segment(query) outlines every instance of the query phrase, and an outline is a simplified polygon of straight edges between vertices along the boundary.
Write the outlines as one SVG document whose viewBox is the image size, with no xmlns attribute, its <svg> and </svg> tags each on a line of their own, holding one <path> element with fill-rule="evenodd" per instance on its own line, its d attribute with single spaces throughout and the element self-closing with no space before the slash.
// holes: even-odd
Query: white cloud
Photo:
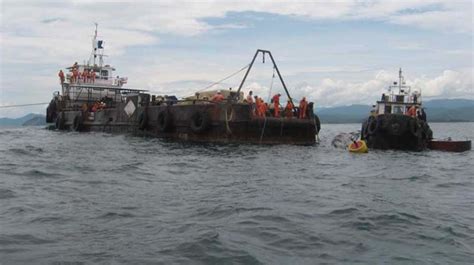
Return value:
<svg viewBox="0 0 474 265">
<path fill-rule="evenodd" d="M 424 96 L 430 98 L 443 98 L 460 97 L 464 97 L 468 96 L 472 98 L 474 95 L 473 84 L 474 68 L 469 69 L 463 69 L 456 71 L 450 70 L 446 70 L 439 76 L 433 79 L 421 78 L 414 79 L 412 83 L 414 87 L 420 88 L 422 91 Z"/>
<path fill-rule="evenodd" d="M 61 1 L 43 3 L 23 1 L 1 1 L 0 43 L 1 47 L 0 67 L 0 103 L 5 103 L 7 96 L 23 93 L 21 98 L 8 99 L 12 102 L 22 103 L 39 98 L 49 97 L 50 88 L 57 84 L 56 69 L 89 56 L 93 22 L 100 22 L 99 34 L 104 34 L 106 51 L 123 62 L 131 62 L 124 66 L 116 65 L 129 76 L 131 85 L 163 91 L 169 90 L 178 80 L 199 80 L 216 79 L 229 73 L 226 67 L 197 60 L 170 62 L 163 58 L 159 61 L 142 56 L 133 60 L 125 53 L 128 47 L 157 44 L 163 35 L 173 35 L 191 37 L 218 30 L 230 30 L 247 26 L 243 24 L 209 22 L 208 18 L 224 18 L 231 12 L 254 11 L 282 15 L 304 20 L 335 21 L 353 21 L 357 20 L 381 22 L 433 30 L 472 34 L 472 1 L 427 0 L 399 1 L 365 1 L 351 0 L 299 2 L 281 1 L 129 1 L 109 1 L 80 0 L 71 2 Z M 394 75 L 381 71 L 371 80 L 364 83 L 326 77 L 319 83 L 299 85 L 302 91 L 298 96 L 305 94 L 326 105 L 372 102 Z M 431 79 L 421 77 L 413 79 L 413 83 L 422 88 L 426 96 L 435 97 L 472 96 L 472 70 L 447 70 L 439 76 Z M 305 67 L 301 69 L 290 68 L 288 72 L 319 72 L 330 76 L 331 72 L 347 72 L 368 71 L 363 65 L 350 67 L 344 66 Z M 244 88 L 251 88 L 263 95 L 268 86 L 258 85 L 257 80 Z M 424 45 L 412 44 L 398 47 L 407 50 L 428 49 Z M 453 50 L 453 52 L 472 56 L 472 50 Z M 188 84 L 189 88 L 200 85 L 207 81 L 200 81 L 193 84 Z M 18 71 L 7 69 L 17 67 Z M 28 73 L 33 68 L 38 70 Z"/>
<path fill-rule="evenodd" d="M 318 84 L 301 84 L 297 87 L 295 97 L 299 98 L 307 95 L 309 99 L 315 101 L 319 107 L 326 107 L 342 105 L 359 104 L 372 104 L 379 98 L 381 94 L 386 92 L 389 85 L 398 79 L 397 72 L 388 72 L 384 70 L 380 70 L 375 75 L 373 79 L 362 82 L 350 82 L 342 80 L 336 80 L 329 78 L 325 78 Z M 422 77 L 406 78 L 407 85 L 411 86 L 413 90 L 421 90 L 423 98 L 426 100 L 438 98 L 469 98 L 474 99 L 473 80 L 474 68 L 469 69 L 451 70 L 445 70 L 438 76 L 432 78 Z"/>
</svg>

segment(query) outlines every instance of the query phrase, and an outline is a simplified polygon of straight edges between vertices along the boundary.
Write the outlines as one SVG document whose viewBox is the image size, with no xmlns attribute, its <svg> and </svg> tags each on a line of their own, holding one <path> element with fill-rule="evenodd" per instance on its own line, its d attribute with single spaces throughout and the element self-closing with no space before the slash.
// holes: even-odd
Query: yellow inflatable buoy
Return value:
<svg viewBox="0 0 474 265">
<path fill-rule="evenodd" d="M 366 153 L 368 152 L 368 148 L 365 141 L 361 140 L 357 140 L 350 144 L 349 144 L 348 148 L 349 152 L 360 153 Z"/>
</svg>

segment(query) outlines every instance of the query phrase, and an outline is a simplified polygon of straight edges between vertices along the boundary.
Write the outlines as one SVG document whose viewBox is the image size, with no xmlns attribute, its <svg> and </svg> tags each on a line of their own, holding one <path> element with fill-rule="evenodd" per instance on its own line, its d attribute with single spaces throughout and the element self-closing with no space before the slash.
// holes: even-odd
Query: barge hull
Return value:
<svg viewBox="0 0 474 265">
<path fill-rule="evenodd" d="M 57 128 L 78 131 L 95 131 L 111 133 L 126 133 L 143 136 L 166 138 L 197 142 L 236 143 L 269 144 L 284 144 L 311 145 L 315 143 L 315 137 L 317 130 L 316 119 L 309 119 L 262 117 L 256 117 L 252 115 L 250 105 L 240 103 L 218 104 L 199 104 L 164 106 L 139 106 L 130 117 L 124 110 L 126 104 L 122 103 L 117 108 L 100 110 L 93 114 L 93 121 L 90 113 L 79 111 L 64 111 L 58 115 L 61 121 Z M 201 115 L 205 124 L 196 124 L 196 115 Z"/>
</svg>

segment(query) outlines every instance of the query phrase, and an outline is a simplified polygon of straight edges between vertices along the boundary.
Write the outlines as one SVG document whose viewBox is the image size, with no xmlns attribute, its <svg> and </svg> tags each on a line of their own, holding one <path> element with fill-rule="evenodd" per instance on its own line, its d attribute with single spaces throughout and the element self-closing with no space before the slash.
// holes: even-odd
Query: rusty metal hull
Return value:
<svg viewBox="0 0 474 265">
<path fill-rule="evenodd" d="M 462 152 L 471 150 L 471 142 L 470 140 L 462 141 L 440 140 L 433 140 L 428 142 L 428 148 L 432 150 L 446 151 L 449 152 Z"/>
<path fill-rule="evenodd" d="M 313 115 L 308 119 L 284 118 L 276 118 L 272 117 L 258 118 L 252 115 L 250 105 L 241 103 L 209 104 L 198 104 L 163 106 L 139 106 L 130 117 L 124 110 L 127 102 L 119 104 L 116 108 L 100 110 L 94 113 L 94 120 L 90 119 L 92 114 L 79 111 L 64 111 L 58 114 L 60 123 L 55 126 L 59 129 L 83 131 L 97 131 L 113 133 L 130 133 L 136 135 L 167 138 L 198 142 L 241 143 L 268 144 L 286 144 L 311 145 L 315 143 L 315 136 L 317 128 Z M 199 126 L 197 121 L 200 114 L 206 120 L 204 126 Z"/>
</svg>

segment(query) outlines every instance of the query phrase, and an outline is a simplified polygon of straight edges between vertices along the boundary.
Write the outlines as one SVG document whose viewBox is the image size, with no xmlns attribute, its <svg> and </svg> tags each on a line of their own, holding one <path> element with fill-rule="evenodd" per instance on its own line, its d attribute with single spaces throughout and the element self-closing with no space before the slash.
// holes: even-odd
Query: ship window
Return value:
<svg viewBox="0 0 474 265">
<path fill-rule="evenodd" d="M 403 111 L 403 107 L 401 106 L 393 106 L 393 112 L 391 113 L 396 114 L 401 114 L 405 113 Z"/>
<path fill-rule="evenodd" d="M 108 71 L 106 70 L 101 70 L 100 73 L 101 77 L 106 80 L 107 80 L 108 76 Z"/>
<path fill-rule="evenodd" d="M 385 108 L 385 113 L 391 113 L 392 108 L 391 107 L 390 105 L 386 105 Z"/>
</svg>

